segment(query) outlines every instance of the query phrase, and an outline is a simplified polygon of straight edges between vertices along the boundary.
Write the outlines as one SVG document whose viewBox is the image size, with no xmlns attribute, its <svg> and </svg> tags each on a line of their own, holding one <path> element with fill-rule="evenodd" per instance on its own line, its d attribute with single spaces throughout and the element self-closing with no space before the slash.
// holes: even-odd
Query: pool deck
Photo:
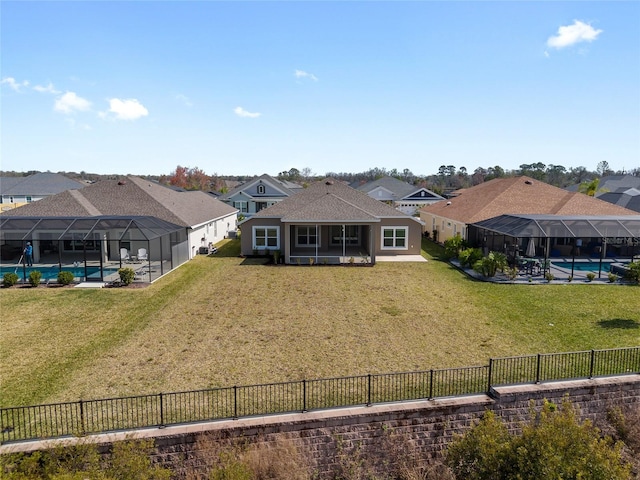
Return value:
<svg viewBox="0 0 640 480">
<path fill-rule="evenodd" d="M 596 277 L 591 281 L 587 278 L 588 270 L 579 270 L 574 268 L 573 277 L 571 274 L 571 268 L 556 267 L 553 262 L 564 262 L 571 263 L 573 258 L 559 257 L 554 257 L 550 259 L 551 265 L 550 272 L 553 276 L 551 283 L 576 284 L 583 284 L 587 283 L 596 284 L 621 285 L 627 282 L 621 282 L 619 276 L 616 281 L 611 282 L 609 278 L 609 268 L 612 263 L 629 263 L 631 258 L 611 258 L 603 259 L 601 272 L 595 271 Z M 542 273 L 538 274 L 529 274 L 521 271 L 514 280 L 509 278 L 503 273 L 499 272 L 495 277 L 487 278 L 470 268 L 462 268 L 456 260 L 452 260 L 451 264 L 461 270 L 474 279 L 496 283 L 519 284 L 545 284 L 550 283 Z M 583 264 L 587 263 L 597 266 L 601 263 L 599 259 L 576 258 L 574 262 Z M 568 280 L 572 276 L 572 281 Z"/>
</svg>

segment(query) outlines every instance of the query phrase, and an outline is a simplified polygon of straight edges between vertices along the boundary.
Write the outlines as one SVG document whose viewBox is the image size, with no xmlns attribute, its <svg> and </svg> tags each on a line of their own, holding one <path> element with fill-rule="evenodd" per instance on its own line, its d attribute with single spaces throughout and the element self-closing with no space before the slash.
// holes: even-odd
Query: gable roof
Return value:
<svg viewBox="0 0 640 480">
<path fill-rule="evenodd" d="M 5 196 L 9 195 L 34 196 L 47 196 L 57 194 L 64 191 L 81 189 L 87 185 L 57 173 L 45 172 L 41 172 L 25 177 L 0 177 L 0 194 Z"/>
<path fill-rule="evenodd" d="M 635 215 L 636 212 L 575 192 L 570 192 L 525 176 L 497 178 L 470 188 L 458 191 L 458 195 L 445 202 L 439 202 L 423 207 L 419 211 L 469 224 L 478 222 L 505 214 L 542 214 L 565 215 Z"/>
<path fill-rule="evenodd" d="M 605 176 L 600 178 L 598 186 L 598 192 L 596 192 L 596 198 L 606 192 L 618 192 L 626 190 L 630 188 L 640 188 L 640 177 L 629 175 L 612 175 L 610 176 Z M 570 191 L 578 191 L 580 184 L 575 184 L 565 188 Z"/>
<path fill-rule="evenodd" d="M 598 199 L 635 211 L 640 213 L 640 189 L 634 188 L 628 188 L 630 189 L 625 189 L 621 192 L 611 192 L 603 193 L 597 196 Z"/>
<path fill-rule="evenodd" d="M 280 218 L 286 222 L 294 221 L 298 222 L 327 221 L 362 221 L 366 222 L 377 221 L 381 218 L 413 218 L 381 202 L 370 197 L 365 193 L 355 189 L 344 183 L 331 178 L 327 178 L 312 184 L 307 188 L 286 199 L 255 214 L 252 218 Z"/>
<path fill-rule="evenodd" d="M 61 216 L 90 217 L 103 215 L 112 216 L 122 215 L 133 216 L 151 216 L 181 226 L 196 226 L 237 212 L 237 210 L 201 191 L 193 191 L 179 192 L 154 182 L 137 177 L 129 177 L 125 180 L 106 180 L 87 186 L 81 190 L 66 191 L 9 211 L 1 213 L 5 216 L 23 216 L 42 217 Z"/>
<path fill-rule="evenodd" d="M 245 192 L 260 182 L 266 182 L 282 192 L 284 196 L 290 196 L 303 188 L 300 185 L 286 181 L 281 181 L 267 174 L 264 174 L 260 176 L 243 183 L 237 186 L 228 192 L 220 196 L 219 199 L 223 201 L 227 201 L 238 193 L 241 192 Z M 255 195 L 247 194 L 251 197 Z"/>
<path fill-rule="evenodd" d="M 391 176 L 386 176 L 381 178 L 364 184 L 357 187 L 357 189 L 366 193 L 369 193 L 379 188 L 381 188 L 391 192 L 396 200 L 400 200 L 408 197 L 422 190 L 430 193 L 430 197 L 416 197 L 419 198 L 435 198 L 442 199 L 444 198 L 425 188 L 415 186 Z"/>
</svg>

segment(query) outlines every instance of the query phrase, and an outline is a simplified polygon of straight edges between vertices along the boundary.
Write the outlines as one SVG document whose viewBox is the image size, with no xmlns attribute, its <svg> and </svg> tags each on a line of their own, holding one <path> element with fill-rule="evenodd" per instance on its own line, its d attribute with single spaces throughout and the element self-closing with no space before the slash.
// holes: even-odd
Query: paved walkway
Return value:
<svg viewBox="0 0 640 480">
<path fill-rule="evenodd" d="M 395 255 L 393 256 L 376 256 L 376 262 L 428 262 L 422 255 Z"/>
</svg>

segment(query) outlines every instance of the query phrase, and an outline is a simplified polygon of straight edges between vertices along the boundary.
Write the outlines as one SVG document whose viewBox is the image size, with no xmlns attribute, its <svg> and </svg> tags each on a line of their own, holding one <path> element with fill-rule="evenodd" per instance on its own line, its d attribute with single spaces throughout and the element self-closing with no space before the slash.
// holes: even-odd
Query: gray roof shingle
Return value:
<svg viewBox="0 0 640 480">
<path fill-rule="evenodd" d="M 352 188 L 344 183 L 331 178 L 313 183 L 309 187 L 282 201 L 257 213 L 252 217 L 281 218 L 285 221 L 374 221 L 380 218 L 413 218 L 395 209 L 370 197 L 365 193 Z"/>
<path fill-rule="evenodd" d="M 79 191 L 66 191 L 9 211 L 3 212 L 2 215 L 47 217 L 52 216 L 86 216 L 109 215 L 152 216 L 182 226 L 194 226 L 235 213 L 237 210 L 204 192 L 198 191 L 179 192 L 154 182 L 137 177 L 129 177 L 125 180 L 104 180 L 88 186 Z"/>
<path fill-rule="evenodd" d="M 0 194 L 6 195 L 45 196 L 54 195 L 69 190 L 81 189 L 86 186 L 85 184 L 68 178 L 61 174 L 48 172 L 41 172 L 25 177 L 0 177 Z"/>
</svg>

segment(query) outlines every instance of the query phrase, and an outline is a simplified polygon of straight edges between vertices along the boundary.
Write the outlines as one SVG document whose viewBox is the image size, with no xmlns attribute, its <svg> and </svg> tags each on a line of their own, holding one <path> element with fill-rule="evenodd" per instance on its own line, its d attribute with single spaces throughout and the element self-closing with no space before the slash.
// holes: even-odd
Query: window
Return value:
<svg viewBox="0 0 640 480">
<path fill-rule="evenodd" d="M 257 187 L 257 193 L 260 194 L 265 194 L 265 186 L 263 184 L 259 184 Z"/>
<path fill-rule="evenodd" d="M 331 235 L 331 245 L 342 245 L 343 239 L 346 245 L 356 246 L 360 244 L 359 233 L 359 225 L 344 225 L 344 236 L 343 233 L 343 227 L 339 225 L 331 226 L 330 237 Z"/>
<path fill-rule="evenodd" d="M 32 201 L 32 197 L 30 196 L 26 196 L 26 201 L 27 203 L 31 203 Z"/>
<path fill-rule="evenodd" d="M 407 241 L 408 227 L 382 227 L 382 249 L 400 249 L 407 250 Z"/>
<path fill-rule="evenodd" d="M 279 240 L 279 227 L 269 227 L 253 226 L 253 240 L 254 238 L 253 248 L 258 249 L 280 249 Z"/>
<path fill-rule="evenodd" d="M 296 246 L 307 247 L 314 247 L 320 245 L 316 226 L 296 226 Z"/>
<path fill-rule="evenodd" d="M 233 204 L 234 208 L 238 209 L 241 213 L 248 213 L 248 202 L 246 201 L 234 201 Z"/>
</svg>

